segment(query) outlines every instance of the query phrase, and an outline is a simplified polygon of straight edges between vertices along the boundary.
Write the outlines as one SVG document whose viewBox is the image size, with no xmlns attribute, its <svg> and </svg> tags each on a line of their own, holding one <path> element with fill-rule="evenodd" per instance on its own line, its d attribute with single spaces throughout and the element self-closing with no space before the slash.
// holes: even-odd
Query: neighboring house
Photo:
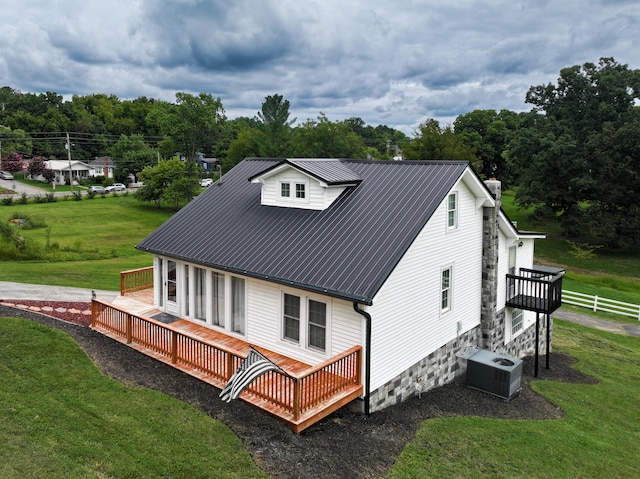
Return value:
<svg viewBox="0 0 640 479">
<path fill-rule="evenodd" d="M 212 173 L 218 172 L 219 166 L 219 159 L 217 158 L 206 157 L 204 153 L 198 152 L 195 158 L 196 163 L 200 166 L 206 171 Z M 182 153 L 178 153 L 179 161 L 186 161 L 186 156 Z"/>
<path fill-rule="evenodd" d="M 46 168 L 54 172 L 56 184 L 69 184 L 70 171 L 74 181 L 81 181 L 93 176 L 93 168 L 83 162 L 75 160 L 70 161 L 64 160 L 48 160 L 44 162 Z M 40 181 L 45 181 L 43 176 L 35 178 Z"/>
<path fill-rule="evenodd" d="M 224 181 L 209 188 L 140 243 L 136 248 L 154 254 L 155 305 L 161 310 L 309 365 L 319 364 L 355 345 L 363 348 L 364 409 L 369 412 L 382 409 L 427 389 L 453 381 L 459 372 L 456 354 L 474 346 L 515 356 L 537 353 L 536 334 L 546 334 L 548 321 L 541 324 L 538 313 L 548 314 L 559 305 L 557 298 L 533 307 L 516 300 L 535 278 L 560 278 L 559 271 L 533 269 L 534 240 L 545 235 L 517 230 L 500 208 L 500 182 L 493 180 L 484 184 L 466 162 L 373 161 L 326 159 L 249 159 L 243 161 L 224 176 Z M 548 298 L 549 291 L 532 294 Z"/>
<path fill-rule="evenodd" d="M 103 176 L 106 178 L 114 178 L 115 165 L 111 158 L 107 156 L 102 156 L 104 157 L 99 157 L 88 163 L 88 166 L 92 168 L 90 176 L 94 177 L 99 176 Z"/>
</svg>

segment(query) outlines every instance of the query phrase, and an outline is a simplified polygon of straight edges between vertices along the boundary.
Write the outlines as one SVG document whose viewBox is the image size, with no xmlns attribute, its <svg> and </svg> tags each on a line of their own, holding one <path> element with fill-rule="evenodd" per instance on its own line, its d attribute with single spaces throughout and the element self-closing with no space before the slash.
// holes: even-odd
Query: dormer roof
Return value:
<svg viewBox="0 0 640 479">
<path fill-rule="evenodd" d="M 249 178 L 249 181 L 256 182 L 275 174 L 289 167 L 291 167 L 309 176 L 314 178 L 326 186 L 339 186 L 356 185 L 362 181 L 361 177 L 338 159 L 320 159 L 297 158 L 293 159 L 282 159 L 271 167 Z"/>
</svg>

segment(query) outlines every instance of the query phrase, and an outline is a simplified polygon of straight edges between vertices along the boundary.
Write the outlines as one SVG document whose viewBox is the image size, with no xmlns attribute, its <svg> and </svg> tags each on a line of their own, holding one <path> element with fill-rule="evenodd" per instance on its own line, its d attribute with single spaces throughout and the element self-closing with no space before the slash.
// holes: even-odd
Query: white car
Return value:
<svg viewBox="0 0 640 479">
<path fill-rule="evenodd" d="M 9 172 L 0 170 L 0 178 L 3 179 L 8 180 L 12 180 L 14 179 L 13 175 Z"/>
<path fill-rule="evenodd" d="M 108 186 L 105 188 L 106 192 L 115 192 L 126 191 L 127 189 L 125 185 L 121 183 L 115 183 L 112 185 Z"/>
<path fill-rule="evenodd" d="M 213 180 L 210 178 L 204 178 L 200 180 L 200 186 L 203 187 L 207 187 L 212 185 L 213 184 Z"/>
</svg>

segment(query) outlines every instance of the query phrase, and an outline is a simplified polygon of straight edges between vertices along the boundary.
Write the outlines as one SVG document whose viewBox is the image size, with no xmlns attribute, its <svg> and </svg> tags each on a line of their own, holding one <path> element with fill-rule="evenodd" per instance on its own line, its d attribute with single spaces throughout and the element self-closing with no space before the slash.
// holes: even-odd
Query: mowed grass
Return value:
<svg viewBox="0 0 640 479">
<path fill-rule="evenodd" d="M 568 416 L 560 420 L 536 421 L 496 420 L 468 417 L 429 420 L 423 423 L 415 437 L 406 447 L 390 473 L 388 478 L 492 478 L 563 478 L 636 479 L 639 473 L 640 441 L 640 411 L 637 406 L 640 399 L 640 338 L 612 334 L 556 320 L 554 327 L 554 349 L 568 353 L 578 359 L 578 370 L 601 380 L 599 384 L 589 385 L 542 381 L 532 383 L 534 388 L 564 410 Z"/>
<path fill-rule="evenodd" d="M 238 438 L 225 426 L 186 404 L 154 391 L 126 386 L 103 375 L 69 336 L 57 330 L 22 319 L 0 318 L 0 461 L 0 476 L 4 479 L 47 478 L 261 478 L 266 477 L 254 464 Z"/>
<path fill-rule="evenodd" d="M 46 227 L 20 230 L 26 241 L 54 252 L 48 260 L 0 261 L 0 276 L 3 281 L 82 287 L 96 289 L 119 290 L 119 272 L 152 265 L 153 255 L 136 250 L 134 246 L 175 213 L 170 209 L 160 209 L 139 202 L 131 195 L 106 195 L 80 201 L 64 200 L 52 203 L 0 206 L 0 221 L 6 221 L 14 215 L 34 218 L 45 223 Z"/>
</svg>

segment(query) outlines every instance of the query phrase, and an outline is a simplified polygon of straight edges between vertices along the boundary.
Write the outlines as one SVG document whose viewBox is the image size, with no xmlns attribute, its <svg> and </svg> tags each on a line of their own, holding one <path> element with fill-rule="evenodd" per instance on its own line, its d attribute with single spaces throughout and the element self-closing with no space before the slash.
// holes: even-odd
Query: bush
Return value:
<svg viewBox="0 0 640 479">
<path fill-rule="evenodd" d="M 14 203 L 13 197 L 12 195 L 8 195 L 4 197 L 1 199 L 3 205 L 8 206 L 12 206 Z"/>
<path fill-rule="evenodd" d="M 28 195 L 24 192 L 23 192 L 20 197 L 17 201 L 18 204 L 25 205 L 28 203 Z"/>
</svg>

